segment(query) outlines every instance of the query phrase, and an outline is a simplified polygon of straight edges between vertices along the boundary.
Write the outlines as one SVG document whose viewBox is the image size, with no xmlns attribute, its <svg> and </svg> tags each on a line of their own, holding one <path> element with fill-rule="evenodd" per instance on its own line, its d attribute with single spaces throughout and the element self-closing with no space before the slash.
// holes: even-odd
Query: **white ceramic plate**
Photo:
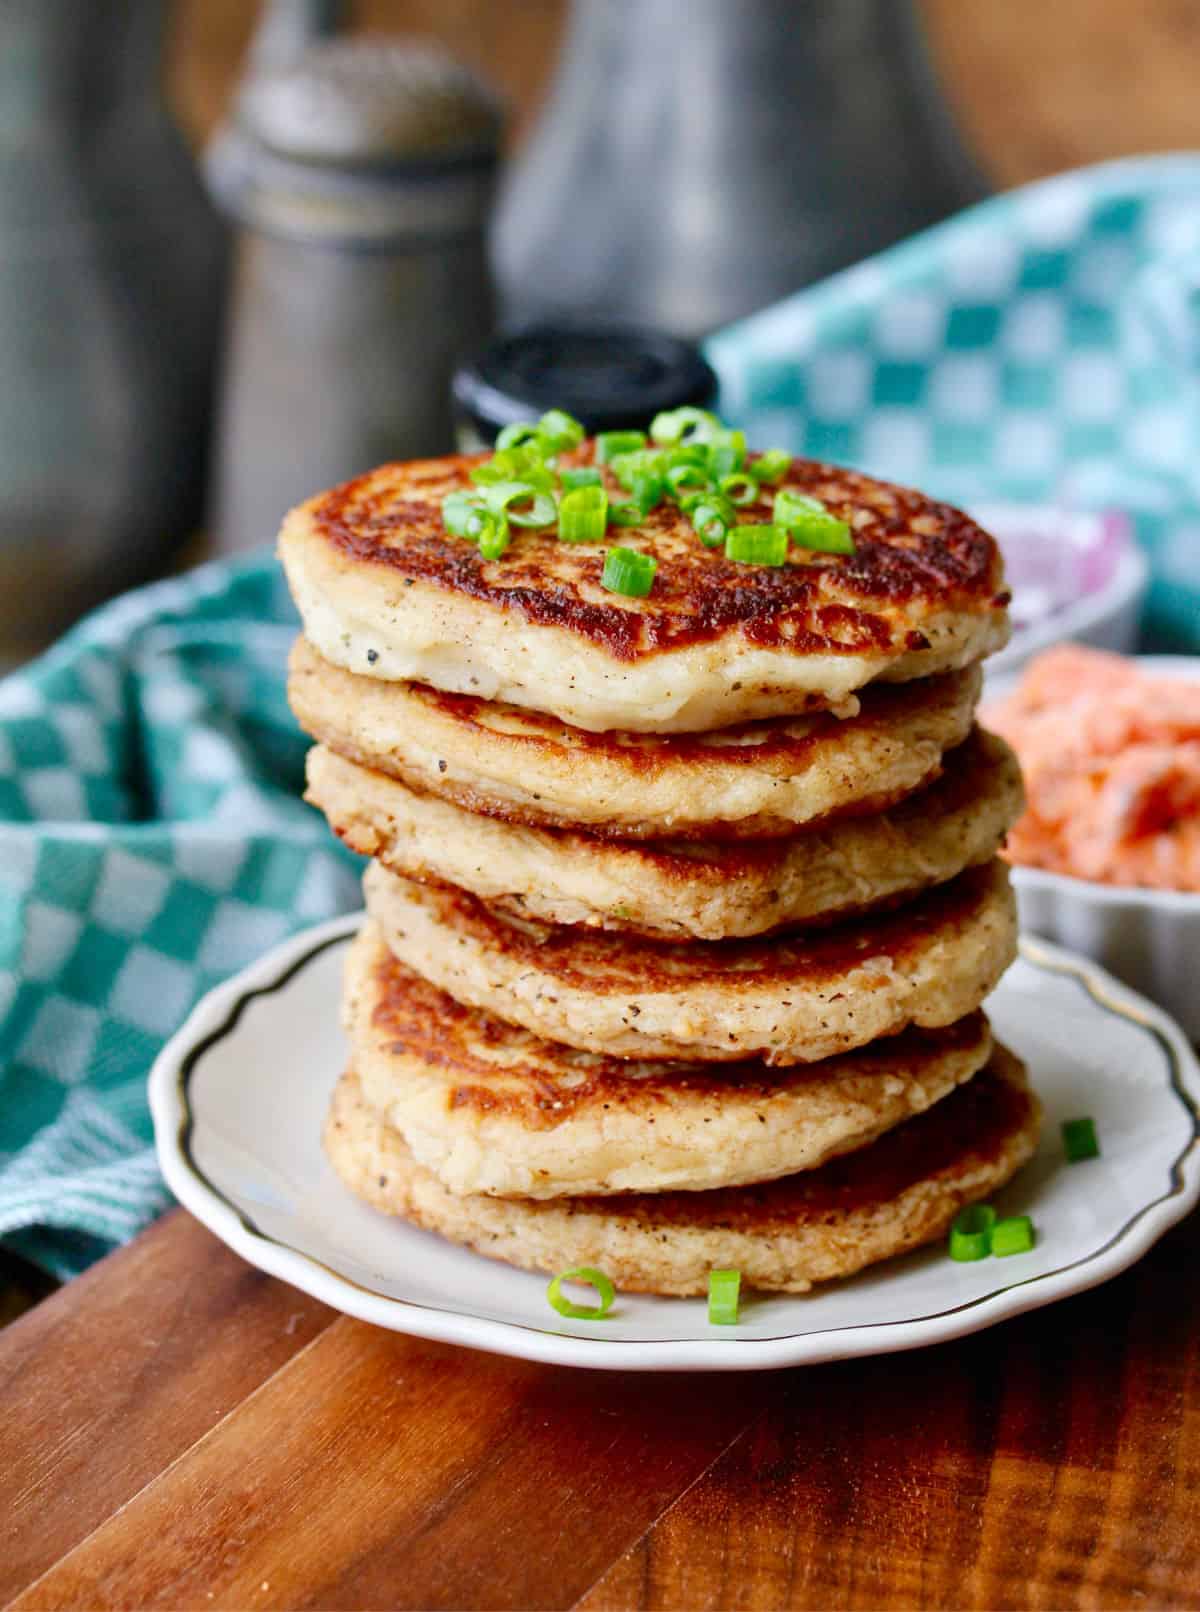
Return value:
<svg viewBox="0 0 1200 1612">
<path fill-rule="evenodd" d="M 1187 1035 L 1200 1042 L 1200 992 L 1197 988 L 1200 959 L 1200 894 L 1108 885 L 1038 869 L 1017 866 L 1012 870 L 1022 927 L 1098 961 L 1125 982 L 1148 995 L 1174 1015 Z M 1136 666 L 1153 676 L 1200 683 L 1200 657 L 1137 656 Z M 988 678 L 984 705 L 1011 692 L 1017 677 Z"/>
<path fill-rule="evenodd" d="M 1094 1285 L 1126 1268 L 1194 1204 L 1200 1191 L 1197 1119 L 1200 1067 L 1180 1032 L 1166 1016 L 1092 966 L 1041 942 L 1029 942 L 988 1005 L 999 1035 L 1027 1060 L 1048 1114 L 1043 1142 L 1035 1159 L 995 1201 L 1002 1213 L 1031 1213 L 1039 1230 L 1038 1248 L 1028 1255 L 957 1265 L 937 1246 L 802 1297 L 749 1296 L 737 1327 L 709 1327 L 705 1301 L 619 1295 L 610 1316 L 598 1323 L 562 1321 L 545 1303 L 545 1279 L 503 1266 L 377 1213 L 352 1198 L 323 1158 L 318 1138 L 329 1094 L 347 1056 L 338 1025 L 341 966 L 358 919 L 346 917 L 299 935 L 205 998 L 155 1062 L 150 1088 L 159 1156 L 169 1186 L 196 1216 L 247 1260 L 345 1312 L 396 1330 L 548 1362 L 625 1369 L 756 1369 L 904 1349 L 955 1337 Z M 1096 1119 L 1103 1157 L 1071 1167 L 1062 1162 L 1059 1121 L 1086 1113 Z"/>
</svg>

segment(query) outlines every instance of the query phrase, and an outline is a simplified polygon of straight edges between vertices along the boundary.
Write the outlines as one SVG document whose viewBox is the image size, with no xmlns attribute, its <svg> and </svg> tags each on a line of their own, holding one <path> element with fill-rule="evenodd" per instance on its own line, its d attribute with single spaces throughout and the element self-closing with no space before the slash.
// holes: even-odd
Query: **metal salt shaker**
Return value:
<svg viewBox="0 0 1200 1612">
<path fill-rule="evenodd" d="M 209 180 L 221 204 L 241 222 L 218 434 L 213 518 L 217 546 L 227 552 L 270 541 L 286 508 L 313 492 L 391 458 L 421 457 L 453 448 L 450 379 L 459 360 L 486 341 L 494 326 L 493 293 L 486 262 L 485 231 L 493 194 L 502 119 L 498 100 L 480 80 L 436 46 L 367 36 L 325 40 L 254 74 L 241 90 L 232 122 L 216 137 L 207 157 Z"/>
</svg>

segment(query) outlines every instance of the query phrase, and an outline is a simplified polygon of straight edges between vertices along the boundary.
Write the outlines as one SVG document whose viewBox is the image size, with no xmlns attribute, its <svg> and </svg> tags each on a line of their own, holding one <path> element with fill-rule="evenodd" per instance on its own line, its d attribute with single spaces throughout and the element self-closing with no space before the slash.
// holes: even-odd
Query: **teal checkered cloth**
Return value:
<svg viewBox="0 0 1200 1612">
<path fill-rule="evenodd" d="M 294 930 L 358 904 L 357 864 L 299 798 L 305 742 L 285 707 L 283 666 L 296 621 L 273 561 L 263 557 L 236 568 L 211 567 L 119 600 L 86 621 L 40 662 L 0 686 L 0 1238 L 65 1277 L 148 1222 L 167 1202 L 154 1162 L 143 1087 L 154 1054 L 203 992 Z M 1200 373 L 1200 158 L 1138 160 L 1072 174 L 996 199 L 718 336 L 709 347 L 722 379 L 724 412 L 745 426 L 754 442 L 858 464 L 968 504 L 997 498 L 1128 509 L 1156 562 L 1151 611 L 1158 646 L 1200 649 L 1200 512 L 1196 386 Z"/>
<path fill-rule="evenodd" d="M 1200 650 L 1200 157 L 1178 156 L 1124 160 L 1066 174 L 987 201 L 718 335 L 708 349 L 721 380 L 722 411 L 742 425 L 753 443 L 860 466 L 964 505 L 1011 500 L 1128 511 L 1154 566 L 1146 623 L 1156 649 Z"/>
<path fill-rule="evenodd" d="M 0 685 L 0 1237 L 51 1272 L 65 1278 L 145 1225 L 168 1202 L 153 1157 L 144 1083 L 151 1060 L 201 994 L 290 933 L 358 902 L 356 859 L 340 849 L 319 815 L 300 800 L 306 744 L 286 706 L 283 674 L 297 620 L 273 559 L 261 558 L 239 568 L 211 567 L 120 599 L 82 624 L 32 668 Z"/>
</svg>

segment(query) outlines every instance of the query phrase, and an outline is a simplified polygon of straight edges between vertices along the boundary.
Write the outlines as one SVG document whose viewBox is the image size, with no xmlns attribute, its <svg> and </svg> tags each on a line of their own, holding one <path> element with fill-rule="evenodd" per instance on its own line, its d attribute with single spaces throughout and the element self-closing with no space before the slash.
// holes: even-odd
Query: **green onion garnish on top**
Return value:
<svg viewBox="0 0 1200 1612">
<path fill-rule="evenodd" d="M 711 479 L 706 471 L 701 465 L 693 463 L 678 463 L 667 468 L 665 480 L 672 494 L 679 498 L 689 493 L 706 490 L 711 487 Z"/>
<path fill-rule="evenodd" d="M 486 508 L 480 515 L 481 525 L 476 537 L 481 556 L 486 560 L 499 560 L 509 545 L 511 537 L 508 521 L 502 512 Z"/>
<path fill-rule="evenodd" d="M 740 1272 L 736 1270 L 713 1270 L 709 1276 L 708 1319 L 710 1324 L 728 1325 L 737 1324 L 739 1312 Z"/>
<path fill-rule="evenodd" d="M 961 1210 L 952 1223 L 949 1238 L 949 1252 L 951 1259 L 961 1262 L 970 1262 L 984 1259 L 990 1254 L 992 1233 L 996 1220 L 995 1210 L 988 1204 L 973 1204 Z"/>
<path fill-rule="evenodd" d="M 608 591 L 629 597 L 645 597 L 650 593 L 657 568 L 657 562 L 653 557 L 632 549 L 618 546 L 608 550 L 601 578 L 601 586 Z"/>
<path fill-rule="evenodd" d="M 539 429 L 537 423 L 530 421 L 512 423 L 502 429 L 496 439 L 496 447 L 498 451 L 505 451 L 534 443 L 538 441 Z"/>
<path fill-rule="evenodd" d="M 998 1258 L 1031 1251 L 1035 1245 L 1036 1235 L 1032 1219 L 1027 1215 L 996 1220 L 991 1233 L 991 1253 Z"/>
<path fill-rule="evenodd" d="M 615 1290 L 612 1283 L 603 1272 L 591 1267 L 578 1267 L 561 1272 L 552 1279 L 547 1288 L 547 1301 L 556 1312 L 569 1319 L 597 1320 L 605 1316 L 614 1302 Z M 593 1306 L 575 1304 L 561 1294 L 562 1284 L 568 1281 L 590 1285 L 596 1292 L 599 1303 Z"/>
<path fill-rule="evenodd" d="M 646 446 L 646 435 L 639 430 L 608 431 L 597 435 L 595 441 L 595 455 L 598 463 L 608 463 L 616 457 L 634 452 Z"/>
<path fill-rule="evenodd" d="M 1065 1156 L 1068 1162 L 1074 1163 L 1100 1156 L 1100 1148 L 1093 1120 L 1090 1116 L 1068 1120 L 1061 1123 L 1061 1131 Z"/>
<path fill-rule="evenodd" d="M 719 483 L 720 490 L 723 496 L 736 506 L 745 506 L 756 502 L 760 494 L 760 489 L 756 480 L 749 473 L 735 472 L 723 477 Z"/>
<path fill-rule="evenodd" d="M 740 525 L 730 530 L 725 541 L 725 554 L 729 560 L 746 564 L 772 566 L 781 566 L 786 562 L 788 550 L 788 533 L 775 525 Z"/>
<path fill-rule="evenodd" d="M 593 542 L 602 539 L 606 530 L 608 515 L 608 496 L 603 486 L 589 485 L 566 492 L 560 501 L 558 513 L 558 535 L 561 540 L 569 542 Z"/>
<path fill-rule="evenodd" d="M 708 495 L 700 494 L 688 499 L 683 507 L 703 546 L 711 548 L 723 547 L 728 534 L 737 524 L 736 510 L 728 501 L 718 494 Z"/>
<path fill-rule="evenodd" d="M 793 464 L 791 454 L 774 448 L 749 460 L 744 433 L 703 409 L 686 407 L 657 414 L 648 433 L 631 429 L 598 433 L 593 446 L 594 464 L 559 466 L 558 456 L 580 447 L 585 427 L 562 409 L 549 409 L 537 420 L 513 422 L 499 434 L 495 453 L 468 471 L 474 489 L 457 489 L 443 498 L 443 523 L 448 533 L 477 543 L 484 558 L 498 558 L 512 542 L 515 528 L 545 528 L 557 523 L 557 537 L 568 542 L 600 542 L 609 526 L 635 528 L 667 497 L 677 503 L 690 520 L 700 542 L 739 563 L 778 566 L 787 562 L 789 545 L 837 554 L 855 553 L 850 523 L 834 515 L 819 499 L 785 486 L 776 487 L 771 524 L 738 524 L 738 509 L 756 505 L 766 487 L 781 483 Z M 612 555 L 631 554 L 632 561 L 614 559 L 605 586 L 638 598 L 650 590 L 654 561 L 634 550 L 614 549 Z M 603 466 L 628 497 L 611 500 Z"/>
<path fill-rule="evenodd" d="M 713 478 L 719 480 L 740 471 L 745 467 L 746 451 L 746 441 L 744 431 L 731 429 L 715 432 L 708 446 L 708 467 Z"/>
<path fill-rule="evenodd" d="M 786 529 L 796 544 L 807 549 L 834 553 L 853 554 L 855 550 L 848 523 L 833 515 L 820 500 L 784 487 L 775 494 L 773 517 L 776 524 Z"/>
<path fill-rule="evenodd" d="M 482 498 L 487 507 L 505 514 L 513 525 L 528 527 L 539 527 L 551 524 L 556 519 L 557 509 L 555 499 L 550 493 L 538 490 L 523 481 L 504 481 L 485 486 L 482 492 Z"/>
<path fill-rule="evenodd" d="M 444 496 L 442 503 L 442 516 L 445 529 L 455 536 L 473 540 L 481 528 L 479 519 L 480 511 L 486 508 L 482 496 L 476 492 L 469 492 L 464 489 L 452 491 Z"/>
<path fill-rule="evenodd" d="M 524 482 L 540 491 L 551 492 L 555 490 L 555 475 L 545 464 L 539 450 L 535 447 L 518 447 L 498 453 L 490 460 L 471 468 L 470 479 L 479 486 L 493 485 L 508 481 Z"/>
<path fill-rule="evenodd" d="M 761 483 L 774 484 L 780 481 L 791 466 L 792 456 L 782 449 L 772 449 L 764 452 L 747 466 L 751 474 Z"/>
<path fill-rule="evenodd" d="M 651 421 L 650 436 L 653 441 L 664 446 L 672 446 L 685 441 L 694 442 L 710 439 L 715 432 L 723 429 L 720 420 L 711 412 L 690 406 L 685 406 L 674 410 L 661 412 Z"/>
<path fill-rule="evenodd" d="M 538 438 L 548 456 L 571 450 L 581 444 L 585 436 L 583 424 L 561 409 L 552 409 L 542 415 L 538 423 Z"/>
</svg>

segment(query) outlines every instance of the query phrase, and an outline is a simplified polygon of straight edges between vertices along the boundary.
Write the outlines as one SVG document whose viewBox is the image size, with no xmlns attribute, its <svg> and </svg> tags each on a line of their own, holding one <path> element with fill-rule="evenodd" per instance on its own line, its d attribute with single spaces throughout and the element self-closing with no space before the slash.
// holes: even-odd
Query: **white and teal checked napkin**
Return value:
<svg viewBox="0 0 1200 1612">
<path fill-rule="evenodd" d="M 201 993 L 294 930 L 357 904 L 357 865 L 299 797 L 305 742 L 285 707 L 283 666 L 296 621 L 273 561 L 263 557 L 236 568 L 212 567 L 124 598 L 96 614 L 32 667 L 0 684 L 0 1237 L 57 1275 L 68 1276 L 145 1224 L 167 1203 L 151 1150 L 144 1082 L 153 1056 Z M 855 463 L 967 503 L 1009 498 L 1127 508 L 1155 559 L 1152 621 L 1158 646 L 1200 650 L 1200 509 L 1196 387 L 1200 376 L 1200 157 L 1132 161 L 1065 176 L 992 201 L 717 337 L 710 347 L 723 381 L 723 412 L 747 427 L 754 442 Z"/>
<path fill-rule="evenodd" d="M 964 505 L 1011 500 L 1128 511 L 1154 565 L 1146 622 L 1156 649 L 1200 650 L 1200 155 L 1127 159 L 1073 172 L 995 197 L 718 335 L 708 349 L 721 380 L 722 410 L 746 429 L 752 443 L 858 465 Z"/>
<path fill-rule="evenodd" d="M 240 568 L 209 567 L 118 600 L 83 623 L 32 668 L 0 684 L 0 1238 L 57 1275 L 68 1276 L 148 1223 L 168 1202 L 154 1159 L 144 1087 L 152 1058 L 201 994 L 293 931 L 358 903 L 356 859 L 341 850 L 318 814 L 299 800 L 306 743 L 286 708 L 283 671 L 296 620 L 273 560 L 262 557 Z"/>
</svg>

